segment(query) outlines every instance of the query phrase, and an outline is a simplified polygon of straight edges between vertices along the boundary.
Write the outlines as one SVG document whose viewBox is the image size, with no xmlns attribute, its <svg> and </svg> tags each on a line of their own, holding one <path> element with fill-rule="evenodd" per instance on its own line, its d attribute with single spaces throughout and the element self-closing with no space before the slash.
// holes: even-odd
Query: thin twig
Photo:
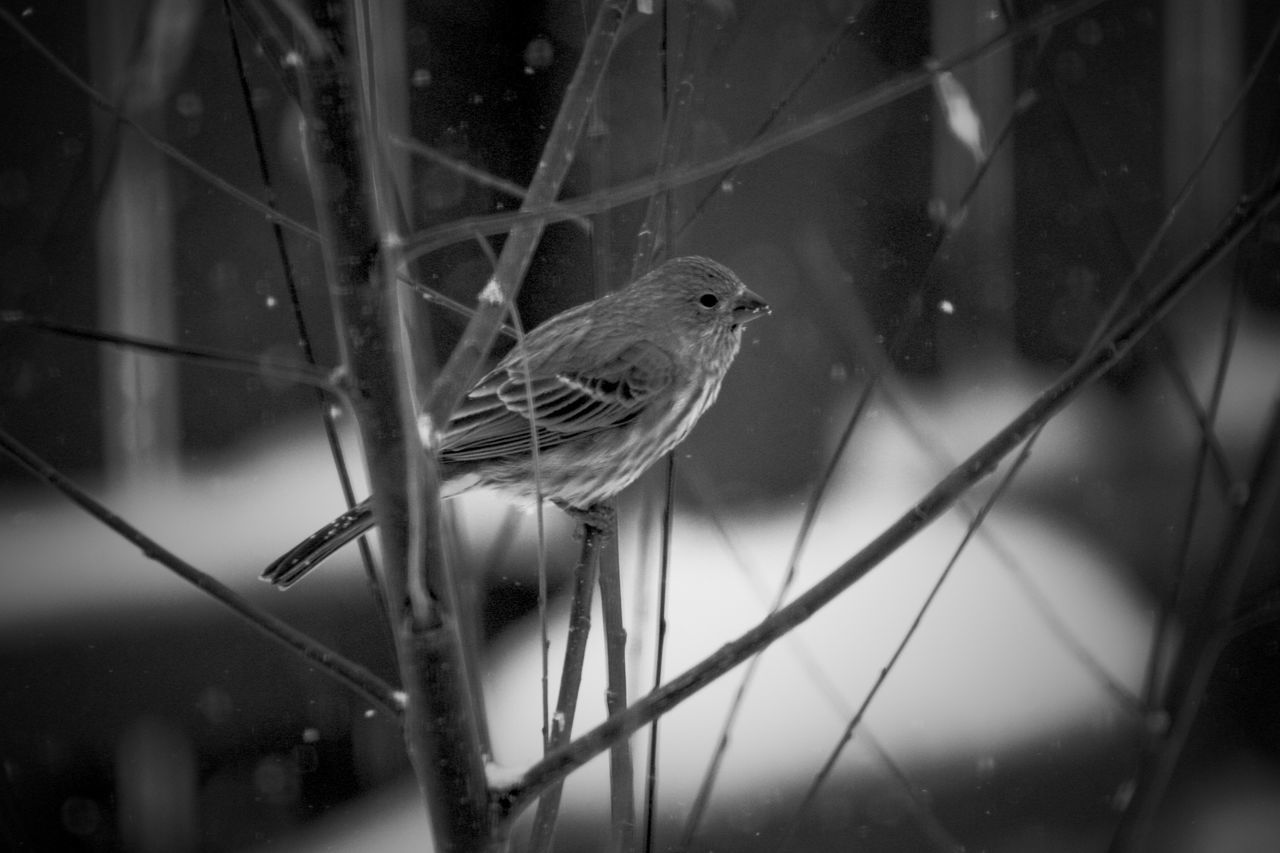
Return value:
<svg viewBox="0 0 1280 853">
<path fill-rule="evenodd" d="M 631 271 L 632 280 L 644 274 L 671 250 L 666 232 L 674 227 L 668 215 L 670 190 L 650 196 L 645 217 L 638 233 Z M 694 90 L 692 78 L 686 75 L 677 86 L 665 119 L 656 170 L 661 173 L 677 162 L 691 116 Z"/>
<path fill-rule="evenodd" d="M 868 726 L 863 725 L 863 741 L 882 763 L 898 787 L 922 833 L 928 837 L 940 851 L 959 851 L 962 846 L 956 841 L 917 795 L 903 771 Z M 816 657 L 800 636 L 791 633 L 785 639 L 809 682 L 814 685 L 832 710 L 841 716 L 850 716 L 853 710 L 830 677 L 821 667 Z M 742 569 L 746 561 L 737 553 L 738 545 L 716 516 L 708 510 L 708 515 L 724 548 L 731 553 L 735 565 Z M 692 813 L 706 807 L 706 801 L 700 805 L 696 800 L 686 821 L 683 837 L 676 849 L 690 850 L 698 822 Z M 682 471 L 685 486 L 700 500 L 703 488 L 689 477 L 689 466 L 685 466 Z M 762 603 L 768 605 L 774 596 L 758 585 L 755 591 Z M 704 782 L 696 797 L 706 800 L 703 791 L 710 791 L 704 774 Z M 751 679 L 744 675 L 737 689 L 744 692 Z M 762 655 L 754 655 L 746 667 L 752 670 Z M 720 736 L 724 738 L 732 721 L 727 717 Z M 701 505 L 706 507 L 706 501 L 701 499 Z M 717 743 L 716 753 L 722 749 Z M 988 532 L 984 526 L 979 532 Z"/>
<path fill-rule="evenodd" d="M 504 244 L 497 270 L 478 298 L 477 310 L 438 378 L 427 411 L 431 425 L 445 425 L 458 403 L 477 378 L 481 367 L 495 339 L 507 306 L 514 301 L 549 216 L 543 213 L 513 227 Z M 603 0 L 595 21 L 528 190 L 522 210 L 545 210 L 555 199 L 573 158 L 573 152 L 616 43 L 630 0 Z M 406 261 L 415 257 L 406 244 L 404 256 Z"/>
<path fill-rule="evenodd" d="M 138 133 L 141 138 L 175 162 L 219 190 L 267 218 L 311 240 L 318 240 L 319 236 L 316 230 L 274 209 L 197 163 L 173 146 L 157 137 L 143 126 L 120 110 L 58 57 L 38 39 L 7 10 L 0 6 L 0 18 L 39 54 L 65 79 L 87 96 L 93 104 Z"/>
<path fill-rule="evenodd" d="M 312 364 L 292 364 L 251 357 L 215 348 L 161 342 L 135 335 L 102 331 L 28 314 L 19 310 L 0 311 L 0 326 L 19 326 L 76 339 L 102 343 L 174 358 L 187 363 L 227 370 L 309 386 L 330 397 L 342 397 L 340 387 L 331 380 L 331 372 Z"/>
<path fill-rule="evenodd" d="M 1215 472 L 1224 490 L 1229 492 L 1235 481 L 1226 453 L 1218 439 L 1209 428 L 1206 416 L 1177 353 L 1177 349 L 1162 327 L 1157 327 L 1152 332 L 1150 349 L 1173 383 L 1174 390 L 1209 440 Z M 1053 74 L 1046 74 L 1038 84 L 1048 92 L 1041 101 L 1057 108 L 1065 129 L 1062 135 L 1081 159 L 1082 167 L 1092 182 L 1091 188 L 1110 201 L 1111 195 L 1106 186 L 1096 177 L 1106 171 L 1091 154 L 1073 116 L 1066 108 L 1063 96 L 1056 90 L 1057 82 Z M 1106 214 L 1102 218 L 1129 269 L 1139 268 L 1135 257 L 1129 247 L 1117 220 L 1112 203 L 1102 207 Z M 1125 306 L 1122 300 L 1103 314 L 1113 320 L 1116 313 Z M 1159 241 L 1148 241 L 1148 247 L 1159 245 Z M 1124 299 L 1128 299 L 1128 288 L 1122 288 Z"/>
<path fill-rule="evenodd" d="M 388 137 L 391 143 L 411 153 L 456 173 L 482 186 L 491 188 L 523 201 L 527 196 L 525 188 L 507 179 L 492 174 L 419 141 L 393 133 Z M 568 214 L 565 219 L 590 234 L 591 224 L 585 217 L 575 214 Z"/>
<path fill-rule="evenodd" d="M 1181 603 L 1192 559 L 1192 551 L 1211 454 L 1211 437 L 1228 375 L 1228 370 L 1236 343 L 1244 280 L 1238 275 L 1232 284 L 1227 309 L 1225 313 L 1216 369 L 1206 410 L 1207 422 L 1202 430 L 1193 465 L 1185 512 L 1179 527 L 1180 534 L 1172 581 L 1165 590 L 1163 605 L 1158 608 L 1146 673 L 1143 691 L 1148 707 L 1158 707 L 1161 702 L 1159 687 L 1168 633 Z"/>
<path fill-rule="evenodd" d="M 769 111 L 752 136 L 753 140 L 761 138 L 774 124 L 786 109 L 820 70 L 837 55 L 839 47 L 850 32 L 862 26 L 861 8 L 857 13 L 852 14 L 828 41 L 824 50 L 792 83 L 786 92 L 772 104 Z M 726 181 L 731 181 L 741 164 L 735 164 L 719 175 L 702 197 L 695 205 L 691 214 L 680 230 L 681 234 L 696 221 L 710 202 L 720 194 L 720 187 Z"/>
<path fill-rule="evenodd" d="M 627 705 L 626 648 L 626 631 L 623 624 L 620 573 L 617 547 L 602 549 L 598 581 L 601 593 L 601 607 L 605 641 L 607 681 L 605 696 L 606 711 L 611 716 L 624 710 Z M 624 853 L 634 849 L 636 824 L 633 768 L 630 738 L 620 738 L 610 750 L 611 850 Z M 611 501 L 607 510 L 616 531 L 616 512 Z"/>
<path fill-rule="evenodd" d="M 681 68 L 693 34 L 692 15 L 686 10 L 684 47 L 673 58 L 668 47 L 670 29 L 669 6 L 664 4 L 661 17 L 662 31 L 659 59 L 664 110 L 664 118 L 656 166 L 658 172 L 664 171 L 678 160 L 692 114 L 693 76 L 685 73 L 673 92 L 669 87 L 669 67 Z M 664 467 L 665 492 L 661 522 L 661 544 L 659 555 L 657 601 L 652 688 L 661 684 L 666 654 L 666 619 L 674 508 L 675 456 L 668 453 Z M 674 216 L 671 191 L 650 196 L 637 237 L 631 268 L 631 279 L 639 278 L 667 255 L 673 244 Z M 638 842 L 631 827 L 634 823 L 633 774 L 628 741 L 625 755 L 615 750 L 613 768 L 617 777 L 626 776 L 626 794 L 614 787 L 614 845 L 632 847 Z M 649 852 L 653 849 L 656 814 L 660 736 L 660 721 L 655 719 L 650 726 L 646 752 L 643 809 L 644 826 L 639 840 L 640 848 Z M 611 555 L 612 568 L 616 568 L 618 560 L 616 544 Z M 623 672 L 620 649 L 618 667 Z M 629 810 L 629 817 L 620 817 L 624 810 Z M 617 618 L 621 622 L 621 608 L 619 603 Z M 625 823 L 625 831 L 618 827 Z"/>
<path fill-rule="evenodd" d="M 530 444 L 530 455 L 534 487 L 534 500 L 533 507 L 537 536 L 537 575 L 538 581 L 537 598 L 540 638 L 541 699 L 543 744 L 545 749 L 550 740 L 549 687 L 549 653 L 550 643 L 548 633 L 549 596 L 541 458 L 539 437 L 536 423 L 530 418 L 528 425 Z M 518 346 L 522 345 L 524 340 L 524 328 L 515 303 L 509 303 L 508 310 Z M 492 269 L 496 269 L 498 259 L 488 241 L 479 237 L 478 242 Z M 531 383 L 525 382 L 523 385 L 527 410 L 534 413 L 535 408 Z M 526 361 L 523 369 L 529 369 Z"/>
<path fill-rule="evenodd" d="M 330 650 L 307 635 L 259 608 L 216 579 L 183 560 L 106 507 L 0 427 L 0 449 L 38 478 L 51 486 L 136 547 L 148 558 L 155 561 L 227 607 L 264 635 L 274 640 L 377 705 L 393 719 L 399 720 L 403 710 L 402 695 L 363 667 Z"/>
<path fill-rule="evenodd" d="M 248 79 L 248 73 L 231 14 L 231 0 L 223 0 L 222 7 L 236 69 L 242 102 L 248 121 L 256 159 L 268 206 L 276 209 L 275 191 L 264 142 Z M 297 347 L 306 363 L 315 365 L 316 357 L 302 307 L 299 289 L 282 227 L 277 223 L 271 223 L 272 236 L 289 300 Z M 322 426 L 345 505 L 349 509 L 356 505 L 355 492 L 336 425 L 336 413 L 322 394 L 317 394 L 317 402 Z M 367 537 L 361 535 L 356 543 L 364 571 L 366 584 L 381 615 L 384 631 L 389 632 L 391 623 L 375 572 L 371 548 Z M 389 648 L 394 648 L 394 641 L 388 633 Z"/>
<path fill-rule="evenodd" d="M 1248 499 L 1223 541 L 1222 558 L 1205 602 L 1190 627 L 1177 659 L 1173 663 L 1168 698 L 1171 727 L 1151 760 L 1144 762 L 1135 781 L 1134 794 L 1120 820 L 1108 850 L 1117 853 L 1145 850 L 1158 806 L 1163 800 L 1220 656 L 1232 633 L 1236 609 L 1242 589 L 1264 536 L 1272 529 L 1275 508 L 1280 501 L 1280 404 L 1274 407 L 1251 484 Z"/>
<path fill-rule="evenodd" d="M 580 556 L 574 571 L 573 591 L 568 622 L 565 656 L 555 714 L 546 745 L 547 750 L 558 748 L 569 742 L 572 732 L 583 670 L 583 664 L 591 627 L 591 608 L 598 576 L 600 533 L 594 526 L 583 524 L 582 529 L 582 542 Z M 529 846 L 530 853 L 545 853 L 550 850 L 554 836 L 563 785 L 557 782 L 541 795 L 535 815 Z"/>
<path fill-rule="evenodd" d="M 946 59 L 888 81 L 817 116 L 797 122 L 719 157 L 622 184 L 575 199 L 557 202 L 554 214 L 548 205 L 532 206 L 516 212 L 469 217 L 424 230 L 408 237 L 405 243 L 405 258 L 412 259 L 449 245 L 473 239 L 476 234 L 494 235 L 531 222 L 543 225 L 563 220 L 569 214 L 582 215 L 595 213 L 647 198 L 654 194 L 718 174 L 732 167 L 759 159 L 931 86 L 937 73 L 970 63 L 1050 30 L 1065 21 L 1084 13 L 1105 0 L 1079 0 L 1068 5 L 1054 8 L 1030 18 L 1007 31 Z"/>
<path fill-rule="evenodd" d="M 654 659 L 650 690 L 657 690 L 663 682 L 666 656 L 668 590 L 671 566 L 676 470 L 674 454 L 668 453 L 663 474 L 664 490 L 662 504 L 658 584 L 656 594 L 658 603 L 655 621 Z M 643 848 L 647 853 L 654 848 L 654 826 L 656 819 L 660 730 L 659 719 L 655 718 L 650 725 L 645 774 Z"/>
<path fill-rule="evenodd" d="M 1246 102 L 1246 96 L 1257 81 L 1280 37 L 1280 16 L 1278 16 L 1263 47 L 1241 85 L 1230 107 L 1219 123 L 1212 138 L 1184 182 L 1152 239 L 1135 267 L 1141 271 L 1153 260 L 1160 238 L 1172 228 L 1177 214 L 1190 197 L 1212 156 L 1225 137 L 1226 131 Z M 1158 679 L 1167 635 L 1173 615 L 1170 608 L 1163 608 L 1158 612 L 1145 688 L 1148 705 L 1157 705 Z M 1212 416 L 1206 414 L 1197 418 L 1203 440 L 1212 448 L 1217 446 Z M 1170 592 L 1172 605 L 1176 606 L 1186 569 L 1181 565 L 1176 572 L 1173 587 Z M 1190 382 L 1183 380 L 1177 385 L 1189 389 Z M 1215 407 L 1220 388 L 1215 384 Z M 1219 366 L 1225 368 L 1225 352 Z M 1227 490 L 1229 495 L 1233 484 L 1227 481 Z M 1228 342 L 1233 336 L 1228 332 Z M 1238 295 L 1233 295 L 1233 304 Z"/>
<path fill-rule="evenodd" d="M 875 680 L 812 780 L 808 789 L 793 812 L 780 849 L 786 849 L 798 830 L 802 817 L 829 776 L 870 706 L 923 622 L 925 616 L 971 540 L 980 528 L 985 519 L 1012 481 L 1012 476 L 1005 476 L 997 485 L 972 520 L 948 561 L 925 597 L 908 627 L 886 663 L 880 670 Z M 1023 448 L 1014 464 L 1019 467 L 1029 458 L 1030 446 L 1028 442 Z"/>
</svg>

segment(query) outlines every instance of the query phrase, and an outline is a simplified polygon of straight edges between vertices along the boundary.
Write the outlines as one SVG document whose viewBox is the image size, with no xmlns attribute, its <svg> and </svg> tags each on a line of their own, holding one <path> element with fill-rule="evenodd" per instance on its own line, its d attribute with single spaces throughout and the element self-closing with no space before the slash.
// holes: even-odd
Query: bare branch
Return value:
<svg viewBox="0 0 1280 853">
<path fill-rule="evenodd" d="M 408 361 L 402 349 L 400 308 L 395 281 L 401 265 L 398 246 L 373 205 L 379 178 L 377 152 L 365 144 L 370 135 L 347 64 L 333 59 L 347 53 L 339 48 L 310 58 L 300 79 L 312 164 L 312 189 L 323 235 L 322 247 L 344 362 L 353 389 L 352 408 L 358 420 L 380 533 L 384 588 L 406 700 L 404 729 L 409 755 L 424 796 L 439 850 L 481 850 L 489 839 L 488 801 L 482 754 L 481 714 L 458 624 L 456 602 L 441 556 L 440 506 L 433 458 L 420 451 Z M 346 41 L 343 5 L 317 0 L 312 7 L 319 27 L 337 47 Z"/>
<path fill-rule="evenodd" d="M 358 692 L 396 720 L 400 717 L 404 706 L 396 691 L 363 667 L 341 656 L 274 616 L 260 609 L 216 579 L 183 560 L 106 507 L 4 430 L 0 428 L 0 450 L 135 546 L 147 557 L 159 563 L 230 609 L 259 631 Z"/>
<path fill-rule="evenodd" d="M 331 396 L 339 396 L 341 390 L 329 379 L 329 372 L 312 364 L 275 362 L 212 348 L 167 343 L 132 335 L 101 331 L 28 314 L 21 311 L 2 311 L 0 315 L 0 326 L 21 326 L 71 338 L 101 343 L 178 359 L 193 364 L 228 370 L 310 386 Z"/>
<path fill-rule="evenodd" d="M 513 304 L 536 247 L 549 218 L 544 214 L 515 225 L 503 246 L 498 265 L 489 284 L 479 295 L 476 312 L 440 375 L 427 411 L 433 424 L 447 423 L 455 407 L 474 382 L 497 335 L 508 304 Z M 554 201 L 573 158 L 574 150 L 621 29 L 630 0 L 603 0 L 573 78 L 569 85 L 522 206 L 522 210 L 546 210 Z M 406 250 L 406 260 L 414 255 Z"/>
</svg>

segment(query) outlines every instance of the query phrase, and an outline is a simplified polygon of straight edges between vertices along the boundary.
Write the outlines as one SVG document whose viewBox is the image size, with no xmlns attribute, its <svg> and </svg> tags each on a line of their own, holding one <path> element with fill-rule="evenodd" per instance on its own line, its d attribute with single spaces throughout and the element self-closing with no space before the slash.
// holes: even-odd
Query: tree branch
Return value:
<svg viewBox="0 0 1280 853">
<path fill-rule="evenodd" d="M 349 68 L 354 51 L 346 51 L 348 12 L 342 5 L 318 0 L 312 5 L 317 24 L 335 49 L 311 52 L 300 80 L 313 168 L 311 176 L 334 315 L 369 474 L 382 551 L 383 587 L 406 698 L 404 733 L 411 762 L 425 798 L 437 850 L 478 850 L 489 844 L 489 816 L 477 698 L 472 695 L 467 658 L 440 549 L 440 510 L 433 458 L 421 452 L 411 391 L 415 387 L 401 342 L 402 319 L 395 284 L 401 265 L 398 242 L 374 206 L 380 175 L 377 155 Z"/>
<path fill-rule="evenodd" d="M 550 217 L 544 213 L 515 223 L 504 244 L 494 275 L 478 297 L 477 310 L 437 381 L 432 399 L 428 406 L 429 428 L 442 428 L 465 393 L 475 382 L 498 333 L 508 304 L 513 304 L 539 240 Z M 573 159 L 574 150 L 617 40 L 630 0 L 603 0 L 537 167 L 520 211 L 548 210 L 555 200 Z"/>
<path fill-rule="evenodd" d="M 400 717 L 404 706 L 393 689 L 362 666 L 350 661 L 279 619 L 257 607 L 225 585 L 168 550 L 89 495 L 72 481 L 4 430 L 0 428 L 0 450 L 135 546 L 147 557 L 157 562 L 229 608 L 263 634 L 279 643 L 365 697 L 395 719 Z"/>
</svg>

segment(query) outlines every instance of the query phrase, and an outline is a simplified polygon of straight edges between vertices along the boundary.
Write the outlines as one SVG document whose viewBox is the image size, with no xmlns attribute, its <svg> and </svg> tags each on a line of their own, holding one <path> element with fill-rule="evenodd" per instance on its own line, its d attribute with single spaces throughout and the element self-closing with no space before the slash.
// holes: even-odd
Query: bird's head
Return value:
<svg viewBox="0 0 1280 853">
<path fill-rule="evenodd" d="M 684 256 L 667 261 L 636 282 L 635 287 L 664 308 L 664 313 L 675 323 L 701 328 L 717 328 L 738 332 L 743 324 L 770 312 L 769 306 L 757 295 L 747 288 L 733 272 L 722 264 L 701 256 Z"/>
</svg>

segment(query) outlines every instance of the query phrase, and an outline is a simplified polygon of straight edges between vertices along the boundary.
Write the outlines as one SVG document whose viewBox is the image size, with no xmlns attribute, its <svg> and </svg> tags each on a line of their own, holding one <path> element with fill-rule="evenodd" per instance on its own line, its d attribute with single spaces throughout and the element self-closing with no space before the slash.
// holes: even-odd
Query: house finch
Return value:
<svg viewBox="0 0 1280 853">
<path fill-rule="evenodd" d="M 743 324 L 770 310 L 729 268 L 707 258 L 692 256 L 670 260 L 621 290 L 560 313 L 533 330 L 469 391 L 439 439 L 442 493 L 446 498 L 474 486 L 494 487 L 518 500 L 530 502 L 540 496 L 570 510 L 586 511 L 617 494 L 684 439 L 715 398 L 740 345 Z M 276 560 L 261 577 L 283 588 L 292 584 L 329 555 L 373 526 L 375 518 L 367 499 Z M 532 450 L 536 433 L 537 460 Z"/>
</svg>

